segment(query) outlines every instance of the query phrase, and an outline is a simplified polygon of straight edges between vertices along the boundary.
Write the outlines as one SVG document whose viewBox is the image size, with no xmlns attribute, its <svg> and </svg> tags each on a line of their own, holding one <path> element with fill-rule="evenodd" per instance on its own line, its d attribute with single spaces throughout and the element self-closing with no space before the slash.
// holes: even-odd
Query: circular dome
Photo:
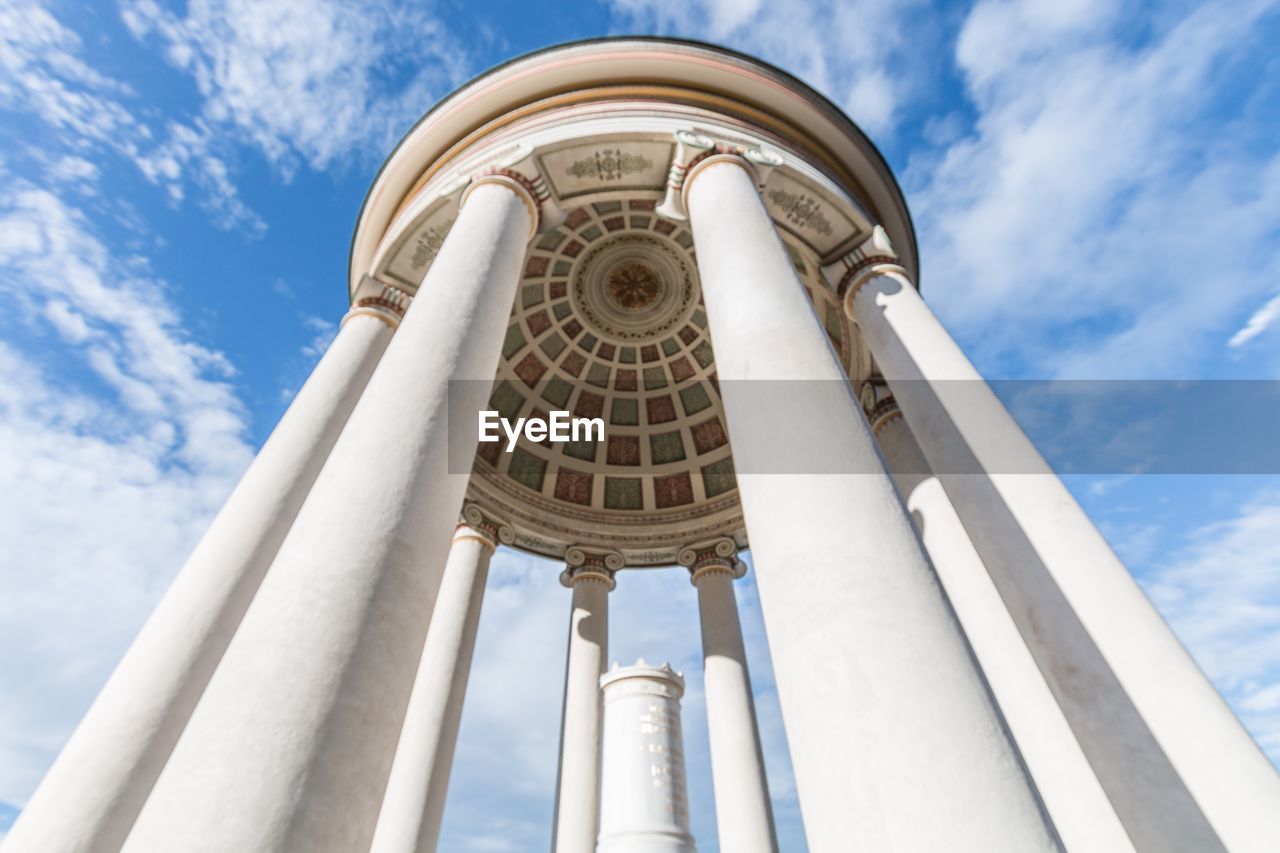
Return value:
<svg viewBox="0 0 1280 853">
<path fill-rule="evenodd" d="M 685 250 L 677 243 L 660 235 L 629 230 L 602 240 L 586 252 L 571 277 L 571 297 L 575 308 L 591 329 L 602 335 L 633 341 L 655 341 L 670 333 L 674 327 L 686 321 L 696 304 L 696 271 Z M 682 229 L 681 238 L 688 237 Z"/>
<path fill-rule="evenodd" d="M 511 526 L 517 548 L 560 558 L 573 546 L 613 551 L 628 566 L 672 565 L 683 547 L 722 536 L 747 545 L 692 233 L 669 199 L 680 140 L 706 141 L 745 152 L 762 168 L 761 195 L 827 336 L 850 377 L 860 381 L 869 375 L 869 361 L 824 272 L 849 257 L 880 224 L 897 240 L 904 265 L 914 271 L 914 237 L 899 190 L 879 156 L 849 120 L 801 83 L 758 61 L 704 45 L 657 39 L 619 39 L 567 45 L 515 60 L 462 87 L 425 116 L 384 165 L 363 208 L 352 250 L 352 294 L 386 286 L 413 295 L 457 216 L 461 190 L 478 169 L 512 169 L 545 192 L 542 227 L 529 246 L 489 404 L 505 418 L 547 418 L 553 410 L 605 421 L 602 441 L 534 442 L 522 437 L 509 453 L 504 442 L 480 444 L 467 498 Z"/>
</svg>

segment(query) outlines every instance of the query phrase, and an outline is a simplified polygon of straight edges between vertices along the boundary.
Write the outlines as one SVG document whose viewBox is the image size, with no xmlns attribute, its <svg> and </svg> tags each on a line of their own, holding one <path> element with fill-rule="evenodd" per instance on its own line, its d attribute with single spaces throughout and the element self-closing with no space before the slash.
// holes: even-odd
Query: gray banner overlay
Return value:
<svg viewBox="0 0 1280 853">
<path fill-rule="evenodd" d="M 940 404 L 974 436 L 998 436 L 999 419 L 990 420 L 990 391 L 995 393 L 1054 471 L 1060 474 L 1101 475 L 1142 474 L 1280 474 L 1280 380 L 999 380 L 990 382 L 950 381 L 939 382 L 903 381 L 892 383 L 897 400 L 909 401 L 907 423 L 911 424 L 911 412 Z M 851 386 L 840 381 L 758 381 L 719 382 L 717 403 L 727 400 L 729 412 L 770 420 L 775 426 L 768 449 L 734 455 L 737 474 L 869 474 L 874 470 L 841 470 L 824 451 L 830 441 L 817 424 L 806 422 L 805 411 L 819 411 L 841 397 L 858 407 Z M 603 462 L 609 436 L 685 430 L 710 418 L 723 416 L 724 406 L 715 406 L 669 423 L 646 425 L 644 399 L 676 392 L 670 387 L 642 391 L 592 387 L 585 402 L 576 389 L 568 398 L 544 382 L 531 387 L 519 383 L 500 390 L 485 382 L 491 408 L 510 420 L 562 409 L 578 416 L 601 417 L 605 424 L 605 440 L 598 443 L 596 458 Z M 933 471 L 939 474 L 1043 474 L 1039 461 L 1013 447 L 983 447 L 984 466 L 965 453 L 954 453 L 950 469 Z M 475 463 L 478 435 L 478 415 L 453 404 L 464 381 L 451 382 L 449 414 L 449 473 L 467 473 Z M 614 398 L 640 399 L 639 425 L 611 424 L 611 403 Z M 563 449 L 549 440 L 534 446 L 533 452 L 550 459 Z M 507 436 L 500 431 L 499 457 L 507 446 Z M 580 468 L 581 462 L 568 458 L 566 465 Z"/>
</svg>

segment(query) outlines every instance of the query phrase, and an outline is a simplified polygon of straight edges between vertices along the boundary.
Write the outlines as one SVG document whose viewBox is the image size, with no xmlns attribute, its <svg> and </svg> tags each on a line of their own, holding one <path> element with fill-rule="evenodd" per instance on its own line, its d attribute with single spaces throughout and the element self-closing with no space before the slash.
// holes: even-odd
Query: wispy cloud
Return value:
<svg viewBox="0 0 1280 853">
<path fill-rule="evenodd" d="M 60 162 L 66 167 L 79 163 L 79 174 L 83 179 L 88 156 L 109 151 L 135 164 L 150 181 L 164 186 L 174 204 L 182 200 L 186 183 L 198 187 L 200 201 L 220 228 L 244 227 L 252 234 L 262 234 L 266 224 L 242 202 L 237 189 L 229 179 L 227 163 L 199 130 L 172 121 L 163 129 L 153 124 L 139 104 L 134 88 L 94 69 L 85 58 L 81 36 L 61 21 L 46 4 L 0 1 L 0 106 L 53 129 L 44 144 L 65 150 Z M 67 176 L 65 169 L 50 174 L 55 182 Z"/>
<path fill-rule="evenodd" d="M 135 119 L 120 101 L 133 93 L 128 86 L 96 71 L 81 57 L 82 43 L 78 35 L 59 21 L 49 9 L 41 4 L 1 0 L 0 12 L 0 106 L 21 109 L 75 138 L 106 143 L 136 131 Z"/>
<path fill-rule="evenodd" d="M 1250 315 L 1244 326 L 1234 333 L 1227 343 L 1230 348 L 1238 348 L 1253 340 L 1273 325 L 1280 316 L 1280 293 L 1270 299 Z"/>
<path fill-rule="evenodd" d="M 1038 0 L 982 0 L 970 13 L 957 39 L 956 58 L 977 116 L 970 130 L 941 150 L 918 150 L 906 177 L 922 239 L 925 292 L 990 370 L 1076 376 L 1198 375 L 1221 353 L 1222 330 L 1273 286 L 1280 265 L 1272 248 L 1280 221 L 1280 155 L 1263 129 L 1280 118 L 1263 94 L 1271 86 L 1254 52 L 1276 28 L 1275 2 L 1220 2 L 1189 9 L 1169 3 L 1159 12 L 1135 5 L 1098 2 L 1049 3 Z"/>
<path fill-rule="evenodd" d="M 0 392 L 0 481 L 6 485 L 0 496 L 0 645 L 24 651 L 0 660 L 0 800 L 22 804 L 250 457 L 244 411 L 227 379 L 232 368 L 220 354 L 199 345 L 184 331 L 163 284 L 151 275 L 144 260 L 110 251 L 79 211 L 57 196 L 18 181 L 0 197 L 0 290 L 9 306 L 5 338 L 58 341 L 56 348 L 0 344 L 0 369 L 7 378 Z"/>
<path fill-rule="evenodd" d="M 159 45 L 170 64 L 193 77 L 203 99 L 202 122 L 251 141 L 287 175 L 301 161 L 318 170 L 355 153 L 382 152 L 436 99 L 465 76 L 466 53 L 428 7 L 395 8 L 389 3 L 356 4 L 342 0 L 291 0 L 263 3 L 252 0 L 200 0 L 189 5 L 184 15 L 172 13 L 151 0 L 125 0 L 122 9 L 123 21 L 138 39 Z"/>
<path fill-rule="evenodd" d="M 931 63 L 920 60 L 929 53 L 939 34 L 928 0 L 860 0 L 835 4 L 802 0 L 775 2 L 726 0 L 610 0 L 620 29 L 628 31 L 653 31 L 702 38 L 761 56 L 794 74 L 838 102 L 869 132 L 892 135 L 905 105 L 921 92 L 931 74 Z"/>
<path fill-rule="evenodd" d="M 267 230 L 267 223 L 240 199 L 239 192 L 232 180 L 227 162 L 216 153 L 217 148 L 208 127 L 199 121 L 193 126 L 174 121 L 166 126 L 164 141 L 134 156 L 135 163 L 149 181 L 165 189 L 174 204 L 183 200 L 188 184 L 193 184 L 203 192 L 204 206 L 216 226 L 228 229 L 242 226 L 251 236 L 262 236 Z"/>
<path fill-rule="evenodd" d="M 95 190 L 100 174 L 98 166 L 83 157 L 72 155 L 64 155 L 51 164 L 48 170 L 48 176 L 55 187 L 70 187 L 86 194 Z"/>
<path fill-rule="evenodd" d="M 1229 700 L 1273 760 L 1280 764 L 1280 536 L 1280 493 L 1270 490 L 1257 494 L 1229 519 L 1202 527 L 1190 533 L 1187 544 L 1166 563 L 1143 578 L 1149 594 L 1210 677 Z"/>
</svg>

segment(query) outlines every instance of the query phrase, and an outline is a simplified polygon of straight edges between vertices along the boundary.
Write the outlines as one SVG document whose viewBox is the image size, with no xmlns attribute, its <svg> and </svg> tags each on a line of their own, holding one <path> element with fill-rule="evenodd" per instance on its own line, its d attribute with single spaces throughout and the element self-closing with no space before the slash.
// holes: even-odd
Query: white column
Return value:
<svg viewBox="0 0 1280 853">
<path fill-rule="evenodd" d="M 81 853 L 117 850 L 127 835 L 311 487 L 404 313 L 397 301 L 381 300 L 382 306 L 353 307 L 326 352 L 206 532 L 18 818 L 5 843 L 5 851 L 39 853 Z"/>
<path fill-rule="evenodd" d="M 697 590 L 704 661 L 704 683 L 719 849 L 739 853 L 777 853 L 773 818 L 738 610 L 732 583 L 745 572 L 745 565 L 736 559 L 736 544 L 727 538 L 681 550 L 680 563 L 690 568 L 691 581 Z"/>
<path fill-rule="evenodd" d="M 613 553 L 595 553 L 571 547 L 566 554 L 567 569 L 561 574 L 561 582 L 572 589 L 572 598 L 562 718 L 560 752 L 552 848 L 553 853 L 592 853 L 595 849 L 599 812 L 601 721 L 599 678 L 605 672 L 608 644 L 608 594 L 614 587 L 614 573 L 624 565 L 621 556 Z"/>
<path fill-rule="evenodd" d="M 852 850 L 1050 850 L 1057 846 L 953 615 L 882 464 L 868 425 L 757 193 L 745 160 L 715 154 L 692 168 L 685 189 L 740 490 L 809 848 L 817 853 Z M 800 446 L 833 473 L 766 473 L 782 446 Z M 802 404 L 759 408 L 748 379 Z"/>
<path fill-rule="evenodd" d="M 1110 547 L 926 305 L 894 259 L 883 233 L 878 231 L 840 282 L 847 312 L 857 322 L 913 432 L 947 494 L 1126 829 L 1139 849 L 1244 851 L 1271 848 L 1280 836 L 1280 777 L 1144 595 Z"/>
<path fill-rule="evenodd" d="M 881 397 L 869 413 L 872 427 L 950 601 L 1067 851 L 1131 851 L 1135 849 L 1024 642 L 937 478 L 933 474 L 892 397 Z"/>
<path fill-rule="evenodd" d="M 641 661 L 624 669 L 617 665 L 599 680 L 604 710 L 600 832 L 597 853 L 697 853 L 690 830 L 680 711 L 684 680 L 666 664 L 658 668 Z M 736 853 L 747 848 L 720 847 L 726 853 Z"/>
<path fill-rule="evenodd" d="M 369 845 L 468 475 L 448 470 L 446 424 L 449 413 L 478 412 L 485 404 L 537 206 L 519 181 L 495 174 L 475 182 L 400 328 L 342 434 L 123 848 L 132 852 L 177 851 L 359 850 Z"/>
<path fill-rule="evenodd" d="M 511 529 L 487 517 L 474 505 L 468 505 L 456 530 L 440 586 L 374 835 L 370 853 L 432 853 L 436 850 L 484 594 L 489 561 L 500 540 L 509 544 L 514 538 Z"/>
</svg>

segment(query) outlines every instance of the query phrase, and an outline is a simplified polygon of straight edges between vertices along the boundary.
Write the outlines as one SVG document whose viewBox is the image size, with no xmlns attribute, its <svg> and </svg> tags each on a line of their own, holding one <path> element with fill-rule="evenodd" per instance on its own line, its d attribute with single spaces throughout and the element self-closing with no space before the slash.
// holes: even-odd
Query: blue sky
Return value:
<svg viewBox="0 0 1280 853">
<path fill-rule="evenodd" d="M 0 834 L 19 809 L 198 536 L 323 349 L 345 307 L 345 253 L 362 195 L 389 146 L 442 94 L 492 64 L 554 42 L 608 33 L 672 33 L 717 41 L 773 61 L 824 91 L 868 131 L 898 173 L 920 230 L 924 294 L 986 375 L 1007 378 L 1277 378 L 1280 368 L 1280 2 L 1137 3 L 1118 0 L 981 0 L 975 3 L 875 0 L 839 4 L 640 0 L 577 4 L 354 3 L 338 0 L 77 3 L 0 0 L 0 344 L 0 696 Z M 1280 477 L 1078 476 L 1068 482 L 1196 656 L 1273 757 L 1280 751 Z M 539 850 L 548 838 L 568 602 L 555 566 L 504 553 L 494 564 L 444 831 L 446 850 Z M 693 591 L 679 571 L 628 573 L 613 596 L 612 657 L 669 659 L 690 678 L 685 721 L 695 833 L 703 850 L 715 850 Z M 739 587 L 783 849 L 804 849 L 753 584 Z"/>
</svg>

